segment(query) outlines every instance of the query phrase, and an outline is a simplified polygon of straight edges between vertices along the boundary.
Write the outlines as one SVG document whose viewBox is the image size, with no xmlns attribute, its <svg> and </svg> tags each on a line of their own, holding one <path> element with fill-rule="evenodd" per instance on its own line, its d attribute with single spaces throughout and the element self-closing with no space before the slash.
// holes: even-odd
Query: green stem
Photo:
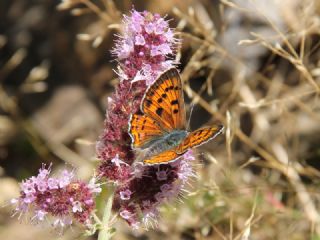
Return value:
<svg viewBox="0 0 320 240">
<path fill-rule="evenodd" d="M 110 228 L 109 223 L 112 211 L 112 206 L 114 195 L 114 188 L 110 188 L 110 194 L 107 200 L 107 202 L 104 208 L 103 219 L 102 217 L 101 229 L 98 235 L 98 240 L 110 240 L 113 235 L 113 233 Z"/>
</svg>

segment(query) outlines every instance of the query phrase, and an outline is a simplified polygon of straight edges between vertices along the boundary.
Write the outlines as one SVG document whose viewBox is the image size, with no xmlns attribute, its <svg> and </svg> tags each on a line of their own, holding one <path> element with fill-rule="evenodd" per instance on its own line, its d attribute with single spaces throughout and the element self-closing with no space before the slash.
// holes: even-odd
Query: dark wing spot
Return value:
<svg viewBox="0 0 320 240">
<path fill-rule="evenodd" d="M 173 90 L 174 88 L 173 84 L 172 86 L 169 87 L 170 90 Z"/>
<path fill-rule="evenodd" d="M 148 94 L 149 96 L 153 96 L 155 94 L 154 91 L 149 91 Z"/>
<path fill-rule="evenodd" d="M 162 96 L 162 98 L 166 98 L 167 96 L 168 95 L 164 93 L 160 96 Z"/>
<path fill-rule="evenodd" d="M 142 130 L 144 130 L 145 126 L 143 125 L 141 129 Z"/>
<path fill-rule="evenodd" d="M 173 112 L 175 114 L 176 114 L 180 111 L 178 109 L 174 109 Z"/>
<path fill-rule="evenodd" d="M 157 115 L 161 117 L 163 110 L 163 108 L 157 108 L 156 113 Z"/>
<path fill-rule="evenodd" d="M 169 88 L 167 86 L 165 89 L 165 92 L 168 92 L 169 90 Z"/>
<path fill-rule="evenodd" d="M 197 135 L 201 135 L 203 131 L 204 130 L 200 130 L 197 134 Z"/>
<path fill-rule="evenodd" d="M 172 100 L 171 103 L 171 105 L 178 105 L 178 100 L 176 99 L 177 100 Z"/>
<path fill-rule="evenodd" d="M 177 86 L 173 89 L 176 90 L 180 90 L 180 87 Z"/>
<path fill-rule="evenodd" d="M 163 102 L 162 98 L 159 98 L 157 101 L 158 103 L 162 103 Z"/>
<path fill-rule="evenodd" d="M 152 102 L 151 100 L 147 99 L 146 100 L 146 106 L 149 107 L 151 106 Z"/>
<path fill-rule="evenodd" d="M 146 119 L 144 119 L 143 124 L 147 123 L 146 122 Z"/>
</svg>

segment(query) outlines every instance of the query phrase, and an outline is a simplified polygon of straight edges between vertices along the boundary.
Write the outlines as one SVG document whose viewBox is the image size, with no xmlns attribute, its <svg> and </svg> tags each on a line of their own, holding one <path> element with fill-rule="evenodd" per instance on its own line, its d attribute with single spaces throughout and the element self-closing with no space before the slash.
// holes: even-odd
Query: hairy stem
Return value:
<svg viewBox="0 0 320 240">
<path fill-rule="evenodd" d="M 110 187 L 110 191 L 109 196 L 107 200 L 105 207 L 104 205 L 103 219 L 102 217 L 101 229 L 98 235 L 98 240 L 109 240 L 111 239 L 113 235 L 113 231 L 111 231 L 110 226 L 110 221 L 112 210 L 112 206 L 114 195 L 114 187 Z"/>
</svg>

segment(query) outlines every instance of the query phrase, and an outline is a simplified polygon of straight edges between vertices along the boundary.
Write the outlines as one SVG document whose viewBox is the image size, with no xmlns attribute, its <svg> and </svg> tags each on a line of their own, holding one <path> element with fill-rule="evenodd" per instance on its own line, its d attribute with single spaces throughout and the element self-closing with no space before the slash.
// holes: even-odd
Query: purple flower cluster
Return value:
<svg viewBox="0 0 320 240">
<path fill-rule="evenodd" d="M 173 31 L 169 27 L 167 22 L 157 14 L 152 14 L 146 11 L 141 13 L 133 10 L 130 17 L 126 16 L 124 22 L 124 34 L 120 36 L 113 51 L 118 61 L 118 73 L 121 80 L 114 93 L 108 100 L 108 106 L 104 129 L 96 146 L 98 158 L 100 158 L 99 175 L 117 183 L 117 187 L 113 207 L 132 227 L 137 227 L 143 222 L 147 227 L 149 223 L 154 223 L 158 215 L 158 207 L 163 203 L 179 195 L 189 178 L 194 175 L 191 165 L 194 158 L 190 150 L 174 163 L 149 166 L 141 163 L 135 163 L 135 150 L 131 148 L 131 139 L 128 133 L 128 123 L 130 115 L 139 112 L 142 98 L 146 90 L 162 72 L 173 66 L 172 59 L 178 40 L 173 37 Z"/>
<path fill-rule="evenodd" d="M 171 67 L 174 63 L 174 61 L 169 59 L 169 56 L 173 57 L 178 40 L 174 38 L 173 30 L 169 28 L 168 22 L 161 18 L 159 14 L 152 14 L 146 11 L 141 13 L 133 10 L 130 17 L 125 16 L 124 21 L 124 33 L 121 37 L 120 35 L 113 52 L 119 63 L 119 74 L 122 79 L 129 80 L 133 82 L 143 80 L 148 86 L 154 81 L 158 74 Z"/>
<path fill-rule="evenodd" d="M 114 203 L 114 208 L 120 210 L 120 216 L 126 220 L 132 227 L 139 227 L 141 222 L 147 227 L 152 226 L 158 222 L 156 222 L 158 215 L 158 208 L 162 203 L 170 201 L 178 196 L 190 177 L 195 176 L 193 169 L 190 163 L 194 158 L 191 151 L 189 151 L 180 159 L 172 163 L 153 166 L 144 166 L 140 164 L 137 165 L 132 179 L 117 188 L 116 197 Z"/>
<path fill-rule="evenodd" d="M 95 207 L 94 195 L 101 191 L 99 184 L 96 184 L 93 178 L 88 185 L 82 181 L 74 180 L 74 173 L 64 170 L 59 177 L 49 177 L 52 168 L 46 168 L 43 166 L 39 171 L 38 175 L 30 178 L 21 183 L 21 187 L 20 198 L 12 199 L 11 203 L 16 205 L 15 212 L 21 215 L 28 212 L 32 212 L 35 214 L 32 218 L 33 221 L 41 222 L 48 218 L 53 218 L 53 226 L 58 227 L 63 227 L 72 224 L 73 220 L 86 225 L 91 223 L 91 214 Z"/>
<path fill-rule="evenodd" d="M 191 150 L 172 163 L 157 165 L 145 165 L 136 161 L 136 150 L 131 148 L 131 139 L 128 132 L 128 122 L 131 114 L 140 112 L 141 101 L 147 89 L 161 73 L 174 65 L 173 58 L 175 54 L 175 49 L 179 41 L 174 38 L 173 30 L 169 28 L 168 22 L 156 14 L 152 14 L 146 11 L 141 13 L 133 10 L 131 16 L 124 17 L 124 34 L 120 36 L 113 51 L 118 61 L 118 73 L 121 81 L 116 88 L 115 92 L 108 100 L 108 107 L 103 131 L 96 145 L 97 155 L 100 161 L 97 171 L 100 178 L 104 178 L 116 184 L 115 195 L 113 205 L 114 210 L 133 227 L 138 227 L 141 223 L 148 227 L 157 221 L 159 205 L 178 196 L 190 177 L 195 176 L 191 165 L 194 158 Z M 100 185 L 95 183 L 95 178 L 88 183 L 74 179 L 74 173 L 64 170 L 59 177 L 49 176 L 52 168 L 43 166 L 39 171 L 39 175 L 29 178 L 21 183 L 20 197 L 12 200 L 16 207 L 15 212 L 21 215 L 28 212 L 33 214 L 32 221 L 42 222 L 46 219 L 52 219 L 54 226 L 63 227 L 71 224 L 75 221 L 88 226 L 92 226 L 91 217 L 95 207 L 95 195 L 101 191 Z"/>
</svg>

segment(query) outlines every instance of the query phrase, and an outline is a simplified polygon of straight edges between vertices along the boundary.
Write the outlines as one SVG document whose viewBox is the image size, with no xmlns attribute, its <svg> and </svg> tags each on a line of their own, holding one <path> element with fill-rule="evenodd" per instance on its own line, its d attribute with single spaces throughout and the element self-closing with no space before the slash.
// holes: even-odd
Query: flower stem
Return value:
<svg viewBox="0 0 320 240">
<path fill-rule="evenodd" d="M 112 206 L 114 195 L 114 187 L 110 187 L 110 193 L 105 206 L 101 225 L 101 229 L 98 235 L 98 240 L 110 240 L 114 233 L 110 228 L 109 223 L 112 211 Z"/>
</svg>

